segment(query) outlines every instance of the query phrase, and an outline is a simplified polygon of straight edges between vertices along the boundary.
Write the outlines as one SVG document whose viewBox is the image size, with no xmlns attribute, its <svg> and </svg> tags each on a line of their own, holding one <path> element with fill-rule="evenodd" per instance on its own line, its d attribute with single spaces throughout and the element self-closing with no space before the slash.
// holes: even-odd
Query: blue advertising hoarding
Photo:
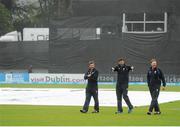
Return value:
<svg viewBox="0 0 180 127">
<path fill-rule="evenodd" d="M 0 73 L 0 83 L 29 83 L 29 74 L 25 72 L 26 73 Z"/>
<path fill-rule="evenodd" d="M 5 81 L 5 74 L 2 72 L 0 72 L 0 83 L 4 83 Z"/>
</svg>

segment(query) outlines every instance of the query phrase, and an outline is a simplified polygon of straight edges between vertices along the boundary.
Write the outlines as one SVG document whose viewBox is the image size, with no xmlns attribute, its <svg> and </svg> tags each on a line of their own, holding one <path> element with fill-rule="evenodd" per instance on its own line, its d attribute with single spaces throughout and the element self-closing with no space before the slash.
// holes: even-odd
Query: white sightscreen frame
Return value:
<svg viewBox="0 0 180 127">
<path fill-rule="evenodd" d="M 123 20 L 122 33 L 166 33 L 167 31 L 167 12 L 164 12 L 164 20 L 162 21 L 147 21 L 146 18 L 146 13 L 144 13 L 144 17 L 143 21 L 126 21 L 126 15 L 127 14 L 123 13 Z M 156 24 L 163 24 L 164 27 L 163 30 L 157 31 L 146 31 L 146 25 L 150 23 L 153 24 L 153 23 Z M 131 24 L 132 27 L 134 23 L 135 24 L 143 24 L 143 31 L 134 31 L 133 28 L 129 29 L 127 29 L 127 24 Z"/>
</svg>

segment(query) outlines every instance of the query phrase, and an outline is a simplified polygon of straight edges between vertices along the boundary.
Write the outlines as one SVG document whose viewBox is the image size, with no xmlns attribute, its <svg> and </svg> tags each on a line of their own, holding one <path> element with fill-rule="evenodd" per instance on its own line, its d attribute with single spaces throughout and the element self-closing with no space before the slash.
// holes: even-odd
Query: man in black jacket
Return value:
<svg viewBox="0 0 180 127">
<path fill-rule="evenodd" d="M 95 63 L 94 61 L 90 61 L 89 64 L 88 70 L 87 73 L 85 73 L 84 79 L 87 80 L 88 80 L 87 86 L 86 89 L 86 99 L 82 110 L 80 110 L 80 112 L 85 113 L 88 111 L 89 105 L 91 99 L 91 95 L 94 99 L 95 103 L 94 107 L 94 111 L 91 113 L 97 113 L 99 112 L 99 108 L 98 93 L 98 72 L 95 68 Z"/>
<path fill-rule="evenodd" d="M 158 98 L 160 90 L 161 84 L 161 80 L 163 84 L 163 91 L 165 88 L 166 84 L 163 72 L 157 67 L 157 63 L 156 59 L 153 59 L 149 62 L 151 62 L 151 66 L 149 70 L 148 69 L 147 77 L 147 81 L 148 85 L 152 100 L 150 105 L 149 110 L 147 113 L 149 115 L 151 115 L 153 111 L 154 108 L 155 112 L 154 114 L 158 114 L 157 115 L 161 114 L 158 102 Z"/>
<path fill-rule="evenodd" d="M 129 110 L 128 109 L 128 113 L 131 113 L 133 108 L 133 105 L 131 103 L 127 94 L 128 94 L 128 90 L 129 76 L 129 71 L 133 70 L 135 68 L 132 66 L 128 66 L 125 64 L 125 60 L 121 58 L 121 59 L 118 60 L 118 64 L 117 66 L 112 68 L 112 71 L 116 71 L 117 73 L 117 80 L 116 89 L 117 101 L 118 111 L 115 113 L 118 114 L 123 113 L 122 104 L 122 95 L 123 97 L 123 98 L 128 106 Z"/>
</svg>

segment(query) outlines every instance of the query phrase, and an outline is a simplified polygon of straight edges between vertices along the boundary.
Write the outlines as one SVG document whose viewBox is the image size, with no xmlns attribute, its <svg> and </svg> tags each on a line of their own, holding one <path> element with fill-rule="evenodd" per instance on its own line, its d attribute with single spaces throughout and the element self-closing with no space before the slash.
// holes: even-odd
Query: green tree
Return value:
<svg viewBox="0 0 180 127">
<path fill-rule="evenodd" d="M 36 13 L 37 8 L 32 4 L 26 4 L 28 5 L 24 4 L 26 5 L 18 3 L 17 4 L 16 0 L 14 0 L 15 2 L 14 6 L 11 8 L 13 20 L 13 23 L 16 30 L 21 31 L 22 31 L 24 27 L 34 27 L 34 25 L 36 22 L 33 17 L 37 15 L 37 11 Z"/>
<path fill-rule="evenodd" d="M 50 16 L 52 15 L 50 11 L 51 11 L 51 8 L 53 8 L 54 2 L 54 0 L 39 0 L 35 2 L 31 2 L 28 4 L 23 4 L 16 2 L 15 3 L 15 4 L 11 10 L 12 10 L 13 19 L 14 27 L 19 31 L 23 31 L 21 30 L 25 27 L 48 27 L 49 21 Z M 13 0 L 15 1 L 17 0 Z"/>
<path fill-rule="evenodd" d="M 11 13 L 4 5 L 0 3 L 0 35 L 2 35 L 13 30 L 13 26 Z"/>
<path fill-rule="evenodd" d="M 0 0 L 1 6 L 0 8 L 2 9 L 0 12 L 0 24 L 1 22 L 0 31 L 1 31 L 6 32 L 12 30 L 13 27 L 11 26 L 14 26 L 14 30 L 15 29 L 22 32 L 23 28 L 28 27 L 48 27 L 49 25 L 49 21 L 51 17 L 55 18 L 59 18 L 68 16 L 72 15 L 72 0 L 38 0 L 35 2 L 29 2 L 25 4 L 18 2 L 18 0 Z M 5 27 L 1 28 L 4 23 Z"/>
</svg>

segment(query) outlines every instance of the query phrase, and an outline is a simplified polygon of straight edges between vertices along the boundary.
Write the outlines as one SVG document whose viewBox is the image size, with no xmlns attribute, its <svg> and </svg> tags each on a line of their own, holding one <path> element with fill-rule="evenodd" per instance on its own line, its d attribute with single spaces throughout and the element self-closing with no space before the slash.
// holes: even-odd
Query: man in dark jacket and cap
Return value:
<svg viewBox="0 0 180 127">
<path fill-rule="evenodd" d="M 118 61 L 118 65 L 117 66 L 112 68 L 112 72 L 113 71 L 117 72 L 117 78 L 116 89 L 117 101 L 118 111 L 115 113 L 118 114 L 123 113 L 122 104 L 122 96 L 128 106 L 128 113 L 131 113 L 133 109 L 133 105 L 131 103 L 127 94 L 128 94 L 128 90 L 129 76 L 129 71 L 133 70 L 135 68 L 132 66 L 128 66 L 125 64 L 125 60 L 122 58 L 121 57 Z"/>
</svg>

